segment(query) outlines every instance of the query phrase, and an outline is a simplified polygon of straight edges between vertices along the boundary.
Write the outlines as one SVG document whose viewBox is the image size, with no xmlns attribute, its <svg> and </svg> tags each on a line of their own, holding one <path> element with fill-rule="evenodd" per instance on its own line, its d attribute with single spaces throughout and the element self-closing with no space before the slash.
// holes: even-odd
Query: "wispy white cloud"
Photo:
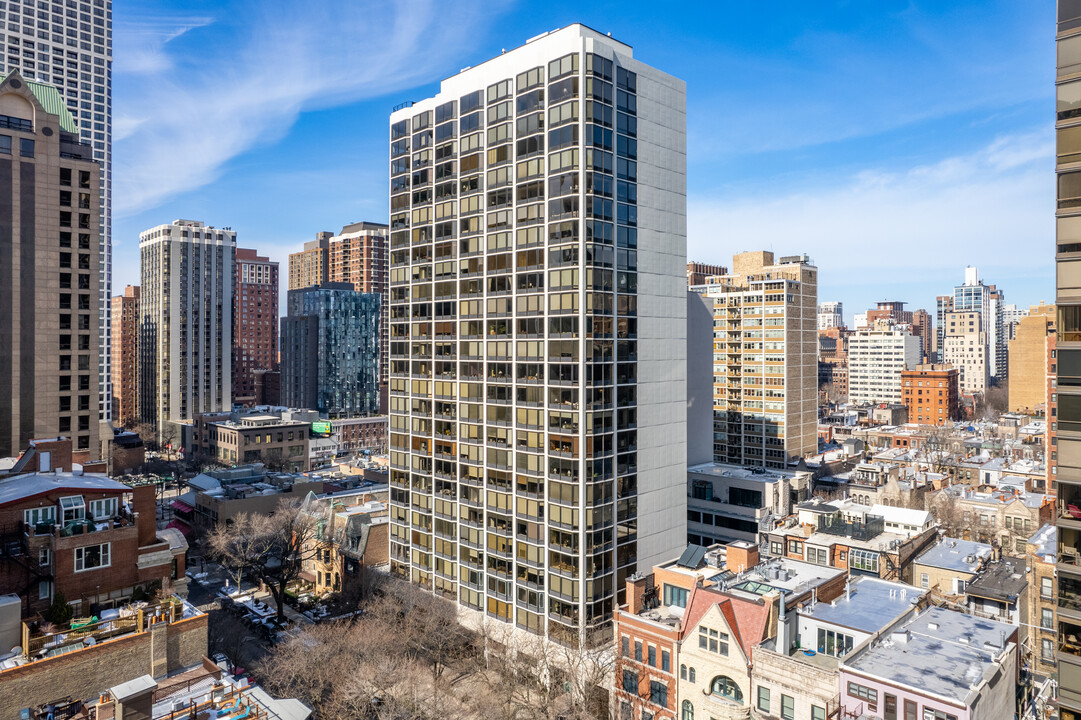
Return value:
<svg viewBox="0 0 1081 720">
<path fill-rule="evenodd" d="M 959 268 L 972 263 L 1001 270 L 1000 276 L 1047 273 L 1053 232 L 1053 146 L 1050 131 L 1041 130 L 1002 137 L 975 152 L 901 170 L 868 169 L 839 182 L 806 190 L 776 187 L 770 194 L 718 196 L 692 195 L 689 199 L 689 255 L 695 259 L 726 263 L 734 252 L 771 247 L 780 253 L 808 252 L 835 286 L 909 278 L 912 283 L 923 279 L 929 268 Z"/>
<path fill-rule="evenodd" d="M 891 12 L 889 2 L 853 4 L 839 17 L 817 23 L 811 20 L 799 31 L 785 25 L 760 46 L 748 47 L 743 35 L 723 39 L 704 49 L 718 74 L 709 87 L 698 87 L 690 100 L 690 142 L 700 157 L 717 158 L 761 152 L 785 152 L 863 138 L 978 110 L 989 117 L 1031 101 L 1046 101 L 1053 87 L 1045 73 L 1053 66 L 1052 49 L 1040 24 L 1030 22 L 1034 12 L 1046 12 L 1050 22 L 1053 9 L 1045 3 L 1039 8 L 1007 2 L 969 3 L 891 3 L 901 7 Z M 773 17 L 774 6 L 762 5 L 761 14 Z"/>
<path fill-rule="evenodd" d="M 485 23 L 497 16 L 507 0 L 458 6 L 451 13 L 437 0 L 386 0 L 382 2 L 344 3 L 327 0 L 252 0 L 224 4 L 212 18 L 179 17 L 132 24 L 134 52 L 117 65 L 115 211 L 119 216 L 149 208 L 178 193 L 205 185 L 218 176 L 224 164 L 241 153 L 283 137 L 303 111 L 362 99 L 429 80 L 433 72 L 466 50 Z"/>
</svg>

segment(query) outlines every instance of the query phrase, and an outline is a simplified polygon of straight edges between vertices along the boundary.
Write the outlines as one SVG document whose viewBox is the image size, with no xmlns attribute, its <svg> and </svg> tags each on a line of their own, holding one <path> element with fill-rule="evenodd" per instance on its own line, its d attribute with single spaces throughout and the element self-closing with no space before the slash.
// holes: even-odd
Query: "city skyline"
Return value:
<svg viewBox="0 0 1081 720">
<path fill-rule="evenodd" d="M 905 299 L 909 308 L 933 310 L 935 297 L 961 281 L 965 264 L 978 264 L 982 275 L 1006 291 L 1006 302 L 1025 307 L 1051 298 L 1051 270 L 1023 248 L 1054 241 L 1047 216 L 1052 145 L 1045 119 L 1051 100 L 1046 68 L 1053 62 L 1042 31 L 1053 15 L 1053 3 L 1042 2 L 1040 11 L 960 2 L 926 8 L 888 4 L 807 14 L 794 5 L 783 23 L 762 9 L 732 8 L 695 22 L 676 11 L 620 10 L 602 4 L 583 11 L 568 3 L 538 8 L 503 3 L 456 14 L 453 26 L 433 26 L 435 9 L 424 3 L 410 4 L 399 15 L 378 8 L 329 16 L 318 2 L 303 18 L 293 11 L 256 12 L 247 30 L 223 7 L 200 2 L 163 12 L 159 5 L 137 4 L 117 19 L 117 263 L 113 292 L 138 278 L 131 252 L 141 229 L 193 214 L 235 229 L 279 264 L 318 232 L 356 221 L 387 222 L 384 131 L 379 121 L 399 102 L 431 95 L 440 80 L 550 29 L 579 21 L 630 42 L 688 81 L 688 255 L 691 260 L 720 263 L 742 250 L 807 251 L 820 270 L 820 301 L 844 301 L 847 319 L 883 299 Z M 229 101 L 210 112 L 166 117 L 150 105 L 183 83 L 185 102 Z M 257 63 L 262 74 L 289 69 L 262 97 L 224 82 Z M 349 32 L 394 32 L 403 50 L 357 50 L 344 42 Z M 174 162 L 183 152 L 188 171 L 170 173 L 168 184 L 149 172 Z M 314 58 L 305 38 L 323 32 L 329 52 Z M 422 42 L 438 39 L 418 62 L 398 63 Z M 904 243 L 905 254 L 862 251 L 872 240 L 879 246 Z M 266 43 L 280 40 L 288 35 L 280 57 L 266 58 Z M 341 73 L 361 61 L 384 72 Z M 800 106 L 800 114 L 782 112 L 779 98 Z M 960 82 L 970 91 L 962 99 L 950 91 Z M 228 39 L 228 50 L 202 51 Z M 881 75 L 892 78 L 888 88 L 875 85 Z M 646 37 L 635 30 L 645 22 L 652 30 Z M 200 167 L 202 155 L 214 158 L 212 166 Z"/>
</svg>

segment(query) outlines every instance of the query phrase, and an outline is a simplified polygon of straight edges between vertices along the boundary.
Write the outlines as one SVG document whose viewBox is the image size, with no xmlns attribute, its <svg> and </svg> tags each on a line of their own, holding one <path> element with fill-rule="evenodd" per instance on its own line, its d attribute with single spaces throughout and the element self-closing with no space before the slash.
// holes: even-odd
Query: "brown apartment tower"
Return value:
<svg viewBox="0 0 1081 720">
<path fill-rule="evenodd" d="M 266 392 L 257 392 L 256 371 L 278 372 L 279 298 L 279 263 L 259 255 L 256 250 L 237 248 L 235 263 L 233 329 L 232 382 L 233 402 L 244 405 L 277 404 L 280 399 Z"/>
<path fill-rule="evenodd" d="M 99 166 L 93 159 L 93 148 L 79 141 L 79 130 L 55 87 L 25 80 L 16 69 L 0 76 L 0 457 L 16 455 L 34 438 L 71 436 L 76 456 L 82 460 L 100 458 L 98 405 L 99 387 L 99 313 L 101 309 L 99 264 L 100 222 Z"/>
<path fill-rule="evenodd" d="M 137 383 L 140 287 L 127 285 L 122 295 L 111 298 L 111 333 L 112 416 L 114 422 L 123 427 L 130 427 L 138 418 L 137 404 L 138 390 Z"/>
</svg>

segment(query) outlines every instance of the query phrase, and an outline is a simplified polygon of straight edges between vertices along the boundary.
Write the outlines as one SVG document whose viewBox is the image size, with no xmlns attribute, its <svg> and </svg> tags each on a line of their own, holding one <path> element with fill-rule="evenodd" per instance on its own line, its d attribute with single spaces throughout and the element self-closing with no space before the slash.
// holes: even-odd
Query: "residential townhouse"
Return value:
<svg viewBox="0 0 1081 720">
<path fill-rule="evenodd" d="M 1014 717 L 1018 661 L 1017 627 L 936 607 L 932 607 L 889 634 L 883 634 L 849 654 L 839 665 L 842 715 L 846 717 L 917 718 L 929 720 L 997 720 Z"/>
</svg>

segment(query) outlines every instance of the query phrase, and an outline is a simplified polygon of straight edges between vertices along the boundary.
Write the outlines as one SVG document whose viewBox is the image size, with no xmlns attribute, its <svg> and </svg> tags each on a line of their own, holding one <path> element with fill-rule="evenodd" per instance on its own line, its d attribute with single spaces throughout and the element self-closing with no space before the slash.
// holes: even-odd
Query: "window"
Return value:
<svg viewBox="0 0 1081 720">
<path fill-rule="evenodd" d="M 898 720 L 897 711 L 897 696 L 888 693 L 884 693 L 883 699 L 884 701 L 884 720 Z"/>
<path fill-rule="evenodd" d="M 34 158 L 34 146 L 35 142 L 33 139 L 25 138 L 20 138 L 20 155 L 23 157 Z"/>
<path fill-rule="evenodd" d="M 688 590 L 677 586 L 666 584 L 663 587 L 663 601 L 665 605 L 685 608 L 688 596 Z"/>
<path fill-rule="evenodd" d="M 40 580 L 39 583 L 39 599 L 49 599 L 51 596 L 51 582 L 47 580 Z"/>
<path fill-rule="evenodd" d="M 51 563 L 50 549 L 47 547 L 40 547 L 39 550 L 39 566 L 46 567 L 50 565 Z"/>
<path fill-rule="evenodd" d="M 922 720 L 957 720 L 957 715 L 949 714 L 944 711 L 923 706 L 923 716 Z"/>
<path fill-rule="evenodd" d="M 638 691 L 638 677 L 635 671 L 628 669 L 624 669 L 622 677 L 622 689 L 625 691 L 636 695 Z"/>
<path fill-rule="evenodd" d="M 1053 577 L 1043 577 L 1041 580 L 1041 597 L 1044 599 L 1053 599 Z"/>
<path fill-rule="evenodd" d="M 83 519 L 85 512 L 85 506 L 82 496 L 70 496 L 61 498 L 60 504 L 63 515 L 62 520 L 65 524 L 74 520 Z"/>
<path fill-rule="evenodd" d="M 770 691 L 768 687 L 758 686 L 757 691 L 757 709 L 763 712 L 770 713 Z"/>
<path fill-rule="evenodd" d="M 824 708 L 819 706 L 811 705 L 811 720 L 826 720 L 826 712 Z"/>
<path fill-rule="evenodd" d="M 1055 650 L 1053 641 L 1047 638 L 1041 639 L 1041 659 L 1046 662 L 1053 662 L 1055 658 Z"/>
<path fill-rule="evenodd" d="M 819 628 L 817 633 L 818 645 L 818 652 L 835 657 L 842 657 L 852 649 L 853 645 L 853 637 L 831 630 Z"/>
<path fill-rule="evenodd" d="M 790 696 L 782 694 L 781 697 L 781 718 L 784 720 L 794 720 L 795 715 L 794 706 L 794 698 Z"/>
<path fill-rule="evenodd" d="M 743 695 L 738 685 L 730 677 L 724 676 L 717 676 L 711 681 L 710 690 L 712 694 L 742 703 L 743 699 Z"/>
<path fill-rule="evenodd" d="M 920 587 L 924 589 L 929 589 L 929 575 L 926 573 L 921 573 L 921 580 Z"/>
<path fill-rule="evenodd" d="M 671 668 L 670 657 L 670 653 L 666 650 L 662 650 L 662 654 L 661 667 L 662 671 L 666 672 L 670 672 Z"/>
<path fill-rule="evenodd" d="M 851 549 L 849 565 L 850 569 L 860 570 L 869 573 L 878 574 L 879 570 L 879 555 L 876 551 L 857 549 Z"/>
<path fill-rule="evenodd" d="M 92 545 L 75 549 L 75 571 L 78 572 L 100 568 L 109 567 L 111 563 L 110 550 L 111 552 L 111 543 L 104 543 L 99 545 Z"/>
<path fill-rule="evenodd" d="M 108 519 L 114 517 L 117 513 L 117 498 L 107 498 L 105 499 L 95 500 L 90 502 L 90 507 L 91 517 L 97 520 Z"/>
<path fill-rule="evenodd" d="M 623 657 L 630 657 L 630 642 L 628 637 L 623 636 L 621 640 L 622 648 L 622 653 Z"/>
<path fill-rule="evenodd" d="M 725 633 L 703 627 L 699 627 L 699 647 L 704 650 L 726 656 L 728 655 L 728 644 L 729 636 Z"/>
<path fill-rule="evenodd" d="M 683 680 L 687 680 L 688 676 L 687 675 L 687 667 L 685 664 L 681 664 L 680 669 L 680 678 Z"/>
<path fill-rule="evenodd" d="M 632 708 L 630 704 L 625 701 L 621 701 L 620 706 L 620 720 L 632 720 Z"/>
<path fill-rule="evenodd" d="M 667 685 L 661 682 L 655 681 L 651 681 L 650 688 L 650 702 L 667 708 Z"/>
<path fill-rule="evenodd" d="M 802 555 L 803 549 L 803 545 L 802 541 L 797 540 L 789 539 L 787 545 L 788 553 L 793 554 Z"/>
<path fill-rule="evenodd" d="M 682 703 L 681 712 L 681 720 L 694 720 L 694 708 L 692 703 L 688 700 L 684 700 Z"/>
<path fill-rule="evenodd" d="M 806 560 L 809 562 L 820 565 L 828 565 L 828 549 L 822 548 L 808 547 Z"/>
<path fill-rule="evenodd" d="M 55 524 L 56 514 L 56 507 L 53 505 L 24 510 L 24 522 L 28 525 L 32 526 L 41 525 L 50 525 Z"/>
<path fill-rule="evenodd" d="M 0 154 L 5 154 L 10 155 L 12 151 L 12 140 L 11 136 L 4 135 L 0 135 Z"/>
<path fill-rule="evenodd" d="M 647 653 L 647 660 L 648 664 L 652 667 L 656 667 L 656 648 L 653 646 L 649 646 Z"/>
<path fill-rule="evenodd" d="M 1047 629 L 1054 629 L 1054 623 L 1053 610 L 1047 608 L 1041 609 L 1041 627 Z"/>
<path fill-rule="evenodd" d="M 852 682 L 848 682 L 847 689 L 847 694 L 851 697 L 866 701 L 869 707 L 877 707 L 878 694 L 877 690 Z"/>
<path fill-rule="evenodd" d="M 690 667 L 688 671 L 688 680 L 691 684 L 696 682 L 696 672 L 694 667 Z"/>
</svg>

